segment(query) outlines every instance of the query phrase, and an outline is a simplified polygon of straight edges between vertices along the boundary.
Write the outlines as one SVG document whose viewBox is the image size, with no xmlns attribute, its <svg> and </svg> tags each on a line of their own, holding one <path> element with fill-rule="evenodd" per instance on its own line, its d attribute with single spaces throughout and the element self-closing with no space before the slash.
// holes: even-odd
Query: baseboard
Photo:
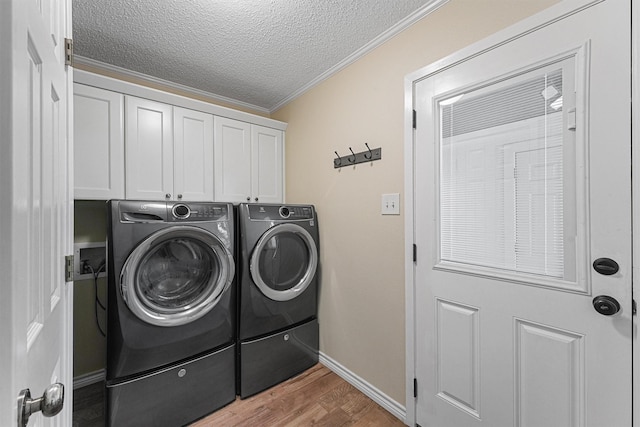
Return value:
<svg viewBox="0 0 640 427">
<path fill-rule="evenodd" d="M 320 351 L 319 358 L 319 362 L 321 363 L 381 406 L 393 415 L 405 423 L 406 417 L 406 408 L 354 373 L 336 361 Z"/>
<path fill-rule="evenodd" d="M 96 371 L 85 374 L 79 376 L 74 378 L 73 386 L 74 390 L 83 387 L 99 382 L 104 381 L 106 372 L 104 368 Z"/>
</svg>

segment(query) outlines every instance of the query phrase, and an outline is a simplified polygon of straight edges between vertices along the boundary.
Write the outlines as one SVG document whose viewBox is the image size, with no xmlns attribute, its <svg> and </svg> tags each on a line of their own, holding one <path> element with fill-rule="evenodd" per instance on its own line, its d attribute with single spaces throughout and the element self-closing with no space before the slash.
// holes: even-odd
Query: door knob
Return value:
<svg viewBox="0 0 640 427">
<path fill-rule="evenodd" d="M 60 383 L 56 383 L 47 387 L 41 398 L 31 399 L 30 390 L 26 388 L 20 392 L 18 399 L 18 427 L 26 427 L 30 416 L 36 412 L 41 411 L 45 417 L 51 417 L 56 415 L 63 409 L 64 395 L 64 386 Z"/>
<path fill-rule="evenodd" d="M 599 258 L 594 261 L 593 264 L 594 269 L 599 273 L 603 275 L 613 275 L 619 271 L 619 266 L 616 261 L 609 258 Z"/>
<path fill-rule="evenodd" d="M 600 295 L 593 299 L 593 306 L 597 312 L 603 315 L 610 316 L 615 314 L 620 311 L 620 305 L 616 299 L 612 297 L 604 295 Z"/>
</svg>

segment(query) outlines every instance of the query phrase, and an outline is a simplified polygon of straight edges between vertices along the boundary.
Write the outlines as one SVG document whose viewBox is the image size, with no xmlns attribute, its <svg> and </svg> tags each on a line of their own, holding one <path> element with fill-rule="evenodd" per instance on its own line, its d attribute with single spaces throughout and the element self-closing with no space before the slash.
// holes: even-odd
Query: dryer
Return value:
<svg viewBox="0 0 640 427">
<path fill-rule="evenodd" d="M 236 316 L 235 281 L 235 228 L 233 205 L 221 203 L 186 203 L 113 200 L 108 203 L 108 262 L 106 412 L 107 426 L 180 426 L 203 416 L 235 399 Z"/>
<path fill-rule="evenodd" d="M 318 360 L 318 330 L 317 311 L 319 234 L 316 213 L 313 205 L 241 204 L 238 208 L 238 218 L 240 234 L 240 270 L 238 304 L 238 393 L 243 399 L 291 377 L 314 365 Z"/>
</svg>

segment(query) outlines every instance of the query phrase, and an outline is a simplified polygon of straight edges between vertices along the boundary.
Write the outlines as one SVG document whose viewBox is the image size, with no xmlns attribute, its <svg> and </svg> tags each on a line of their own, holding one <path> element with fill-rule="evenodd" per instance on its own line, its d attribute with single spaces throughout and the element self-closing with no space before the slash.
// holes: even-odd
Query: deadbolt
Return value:
<svg viewBox="0 0 640 427">
<path fill-rule="evenodd" d="M 599 273 L 603 275 L 613 275 L 619 271 L 619 266 L 616 261 L 609 258 L 598 258 L 593 263 L 593 268 Z"/>
<path fill-rule="evenodd" d="M 597 312 L 603 315 L 610 316 L 615 314 L 620 311 L 620 306 L 616 299 L 612 297 L 604 295 L 594 297 L 593 302 L 593 306 Z"/>
</svg>

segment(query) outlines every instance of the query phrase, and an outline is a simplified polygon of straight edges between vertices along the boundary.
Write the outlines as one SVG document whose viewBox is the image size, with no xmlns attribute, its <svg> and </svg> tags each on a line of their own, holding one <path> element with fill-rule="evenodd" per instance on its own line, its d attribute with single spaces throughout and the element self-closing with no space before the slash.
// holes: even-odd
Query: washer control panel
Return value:
<svg viewBox="0 0 640 427">
<path fill-rule="evenodd" d="M 169 218 L 170 221 L 224 221 L 230 218 L 228 205 L 215 203 L 199 203 L 183 203 L 167 204 L 167 209 L 170 213 Z"/>
<path fill-rule="evenodd" d="M 315 218 L 315 213 L 313 205 L 270 205 L 250 204 L 248 207 L 250 220 L 264 220 L 268 221 L 287 220 L 309 220 Z"/>
</svg>

